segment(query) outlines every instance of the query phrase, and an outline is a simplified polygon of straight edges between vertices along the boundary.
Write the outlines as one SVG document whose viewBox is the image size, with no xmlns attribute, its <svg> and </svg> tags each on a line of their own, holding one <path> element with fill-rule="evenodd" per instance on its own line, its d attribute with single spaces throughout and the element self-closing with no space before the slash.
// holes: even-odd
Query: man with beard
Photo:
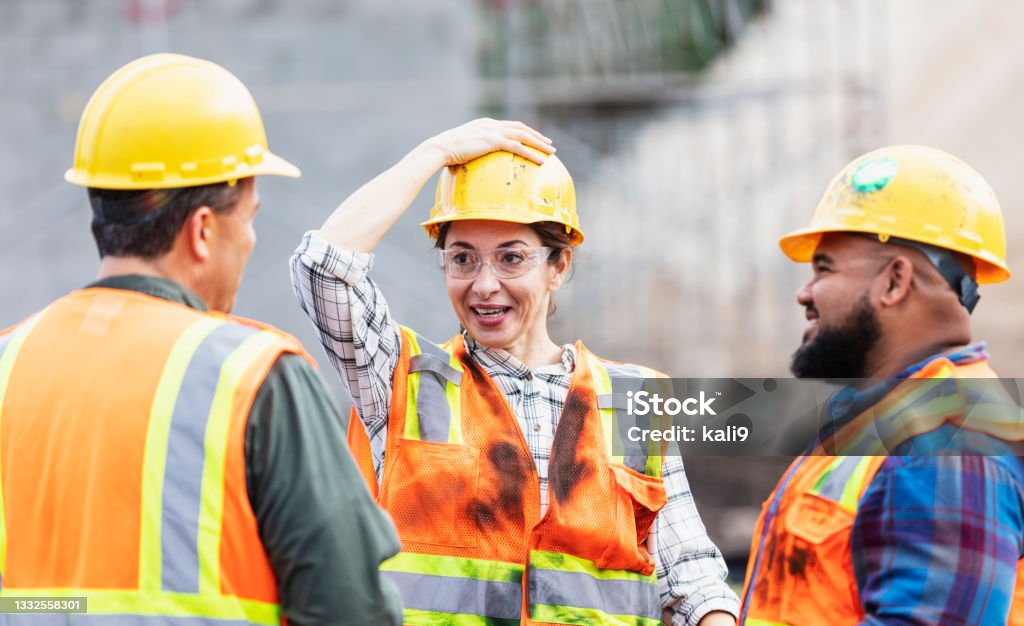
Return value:
<svg viewBox="0 0 1024 626">
<path fill-rule="evenodd" d="M 829 399 L 827 423 L 804 455 L 794 460 L 765 506 L 755 530 L 743 597 L 740 625 L 809 624 L 1024 624 L 1024 463 L 1011 453 L 1022 439 L 1019 405 L 982 395 L 995 386 L 965 379 L 993 378 L 984 343 L 971 343 L 970 313 L 978 302 L 977 285 L 1009 279 L 1002 215 L 993 191 L 976 171 L 948 154 L 920 146 L 895 146 L 854 159 L 831 183 L 808 227 L 784 236 L 779 245 L 792 260 L 812 263 L 813 277 L 796 295 L 810 322 L 790 367 L 797 378 L 866 378 L 844 387 Z M 923 449 L 937 450 L 946 454 L 905 456 Z M 935 446 L 939 433 L 957 446 Z M 984 418 L 967 422 L 986 401 Z"/>
</svg>

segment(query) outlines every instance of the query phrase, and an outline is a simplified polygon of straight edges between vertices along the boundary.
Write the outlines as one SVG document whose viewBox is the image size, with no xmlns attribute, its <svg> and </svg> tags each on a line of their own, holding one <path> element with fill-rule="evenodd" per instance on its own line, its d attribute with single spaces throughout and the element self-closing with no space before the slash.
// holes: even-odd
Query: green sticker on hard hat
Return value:
<svg viewBox="0 0 1024 626">
<path fill-rule="evenodd" d="M 860 193 L 869 193 L 881 190 L 895 177 L 898 167 L 896 162 L 887 156 L 869 160 L 863 163 L 854 171 L 851 181 L 852 188 Z"/>
</svg>

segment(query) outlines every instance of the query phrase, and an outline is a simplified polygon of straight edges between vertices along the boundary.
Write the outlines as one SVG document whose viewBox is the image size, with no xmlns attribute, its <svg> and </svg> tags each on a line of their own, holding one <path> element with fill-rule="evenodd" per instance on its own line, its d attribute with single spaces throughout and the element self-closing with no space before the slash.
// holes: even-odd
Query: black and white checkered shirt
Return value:
<svg viewBox="0 0 1024 626">
<path fill-rule="evenodd" d="M 399 357 L 400 335 L 383 295 L 368 275 L 374 255 L 338 249 L 311 232 L 306 234 L 291 260 L 292 282 L 298 301 L 315 326 L 324 349 L 349 393 L 369 436 L 378 482 L 382 471 L 393 374 Z M 668 497 L 647 542 L 656 557 L 659 587 L 664 608 L 673 612 L 673 626 L 695 625 L 710 611 L 719 610 L 738 615 L 738 599 L 724 581 L 727 571 L 720 552 L 708 536 L 695 507 L 680 457 L 665 457 L 663 475 Z M 576 358 L 574 347 L 564 345 L 561 363 L 532 370 L 504 351 L 486 348 L 467 337 L 467 346 L 473 357 L 495 381 L 516 415 L 539 474 L 542 512 L 547 508 L 548 467 L 554 432 L 566 397 Z"/>
</svg>

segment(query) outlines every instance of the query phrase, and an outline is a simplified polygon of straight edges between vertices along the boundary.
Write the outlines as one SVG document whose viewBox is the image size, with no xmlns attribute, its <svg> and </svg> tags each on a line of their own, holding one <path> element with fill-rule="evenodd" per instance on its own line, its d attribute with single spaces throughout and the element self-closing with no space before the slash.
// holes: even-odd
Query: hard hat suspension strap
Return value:
<svg viewBox="0 0 1024 626">
<path fill-rule="evenodd" d="M 977 281 L 971 277 L 965 272 L 952 251 L 939 247 L 911 240 L 893 237 L 889 237 L 887 242 L 914 248 L 921 251 L 938 271 L 958 296 L 960 302 L 966 309 L 971 314 L 980 299 Z"/>
</svg>

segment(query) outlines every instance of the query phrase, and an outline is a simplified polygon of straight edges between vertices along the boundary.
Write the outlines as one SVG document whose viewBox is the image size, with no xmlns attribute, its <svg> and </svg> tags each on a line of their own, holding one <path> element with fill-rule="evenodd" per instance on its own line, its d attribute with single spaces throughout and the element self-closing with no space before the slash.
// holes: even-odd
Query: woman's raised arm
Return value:
<svg viewBox="0 0 1024 626">
<path fill-rule="evenodd" d="M 356 252 L 372 252 L 383 237 L 411 204 L 427 181 L 441 167 L 461 164 L 488 153 L 500 150 L 511 152 L 541 164 L 543 156 L 554 152 L 550 139 L 522 123 L 481 118 L 439 134 L 421 143 L 396 164 L 361 187 L 342 202 L 321 227 L 318 236 L 337 247 Z"/>
</svg>

